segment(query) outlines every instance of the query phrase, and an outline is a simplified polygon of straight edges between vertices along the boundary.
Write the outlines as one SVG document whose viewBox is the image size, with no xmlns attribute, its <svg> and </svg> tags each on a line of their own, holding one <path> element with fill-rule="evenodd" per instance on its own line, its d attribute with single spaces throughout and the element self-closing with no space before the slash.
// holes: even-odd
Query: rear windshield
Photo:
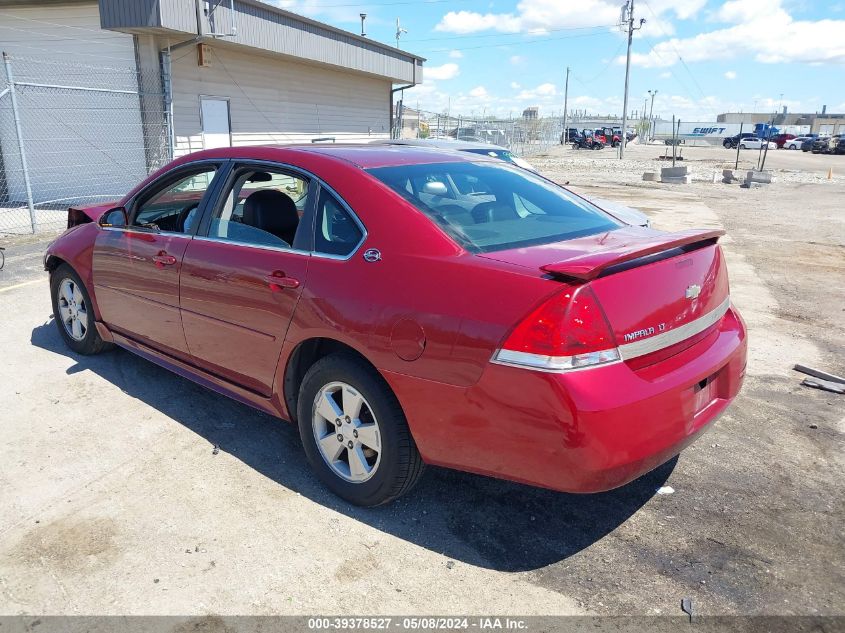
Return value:
<svg viewBox="0 0 845 633">
<path fill-rule="evenodd" d="M 622 224 L 594 206 L 548 181 L 523 170 L 514 168 L 504 163 L 481 163 L 461 162 L 408 165 L 370 169 L 370 173 L 408 200 L 440 226 L 457 242 L 472 252 L 485 252 L 550 243 L 617 229 Z"/>
</svg>

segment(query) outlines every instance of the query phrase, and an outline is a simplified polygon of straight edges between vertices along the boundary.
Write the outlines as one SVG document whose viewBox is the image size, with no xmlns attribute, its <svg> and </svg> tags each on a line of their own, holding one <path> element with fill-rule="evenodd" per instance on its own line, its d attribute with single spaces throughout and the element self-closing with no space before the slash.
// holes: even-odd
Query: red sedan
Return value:
<svg viewBox="0 0 845 633">
<path fill-rule="evenodd" d="M 320 479 L 335 493 L 354 504 L 375 505 L 391 501 L 410 489 L 428 463 L 574 492 L 603 491 L 626 483 L 675 456 L 721 414 L 739 391 L 746 366 L 746 330 L 731 302 L 719 231 L 699 230 L 671 233 L 624 225 L 580 197 L 537 175 L 479 155 L 413 146 L 324 146 L 227 148 L 186 155 L 154 174 L 116 204 L 69 209 L 68 231 L 50 246 L 46 257 L 57 329 L 72 351 L 90 355 L 116 344 L 198 383 L 298 425 L 307 457 Z"/>
</svg>

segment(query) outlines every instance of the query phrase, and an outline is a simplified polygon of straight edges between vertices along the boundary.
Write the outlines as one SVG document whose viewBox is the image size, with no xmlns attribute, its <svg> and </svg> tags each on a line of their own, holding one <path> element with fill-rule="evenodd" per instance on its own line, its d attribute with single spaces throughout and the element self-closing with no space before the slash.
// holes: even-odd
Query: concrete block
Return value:
<svg viewBox="0 0 845 633">
<path fill-rule="evenodd" d="M 670 178 L 674 178 L 683 177 L 688 175 L 688 166 L 678 166 L 676 167 L 665 167 L 661 169 L 661 179 Z"/>
<path fill-rule="evenodd" d="M 642 180 L 645 181 L 656 182 L 660 180 L 657 173 L 655 172 L 645 172 L 643 175 Z"/>
<path fill-rule="evenodd" d="M 763 187 L 764 183 L 753 181 L 746 181 L 739 186 L 742 188 L 751 189 L 756 188 L 754 189 Z"/>
<path fill-rule="evenodd" d="M 690 184 L 692 179 L 691 175 L 684 175 L 686 176 L 674 177 L 670 177 L 664 176 L 660 179 L 662 183 L 677 184 Z"/>
<path fill-rule="evenodd" d="M 723 177 L 723 182 L 730 183 L 734 181 L 739 179 L 736 173 L 733 169 L 723 169 L 722 173 Z"/>
<path fill-rule="evenodd" d="M 774 177 L 772 171 L 757 171 L 753 170 L 747 172 L 746 182 L 754 182 L 768 184 L 774 182 Z"/>
</svg>

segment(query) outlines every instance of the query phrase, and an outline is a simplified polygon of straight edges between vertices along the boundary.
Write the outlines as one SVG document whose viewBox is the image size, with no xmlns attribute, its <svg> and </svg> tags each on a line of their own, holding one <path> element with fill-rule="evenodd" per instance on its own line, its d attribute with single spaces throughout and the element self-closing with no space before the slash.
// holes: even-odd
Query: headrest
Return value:
<svg viewBox="0 0 845 633">
<path fill-rule="evenodd" d="M 494 201 L 480 203 L 475 206 L 472 211 L 473 220 L 477 223 L 482 223 L 505 220 L 518 219 L 519 215 L 516 210 L 505 204 Z"/>
<path fill-rule="evenodd" d="M 294 202 L 287 194 L 271 189 L 263 189 L 251 193 L 245 200 L 243 212 L 243 223 L 277 235 L 289 231 L 297 226 L 299 219 L 298 211 Z"/>
</svg>

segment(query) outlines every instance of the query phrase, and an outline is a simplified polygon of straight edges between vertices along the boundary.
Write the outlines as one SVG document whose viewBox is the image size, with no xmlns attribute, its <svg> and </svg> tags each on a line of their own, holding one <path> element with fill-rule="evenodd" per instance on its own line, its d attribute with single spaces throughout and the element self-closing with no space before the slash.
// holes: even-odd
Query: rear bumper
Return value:
<svg viewBox="0 0 845 633">
<path fill-rule="evenodd" d="M 667 360 L 635 371 L 623 362 L 579 371 L 551 373 L 490 364 L 474 387 L 460 388 L 398 374 L 384 373 L 404 408 L 419 449 L 427 462 L 569 492 L 597 492 L 621 486 L 672 458 L 703 432 L 727 407 L 740 390 L 746 366 L 746 332 L 740 316 L 730 309 L 716 331 L 705 339 Z"/>
</svg>

